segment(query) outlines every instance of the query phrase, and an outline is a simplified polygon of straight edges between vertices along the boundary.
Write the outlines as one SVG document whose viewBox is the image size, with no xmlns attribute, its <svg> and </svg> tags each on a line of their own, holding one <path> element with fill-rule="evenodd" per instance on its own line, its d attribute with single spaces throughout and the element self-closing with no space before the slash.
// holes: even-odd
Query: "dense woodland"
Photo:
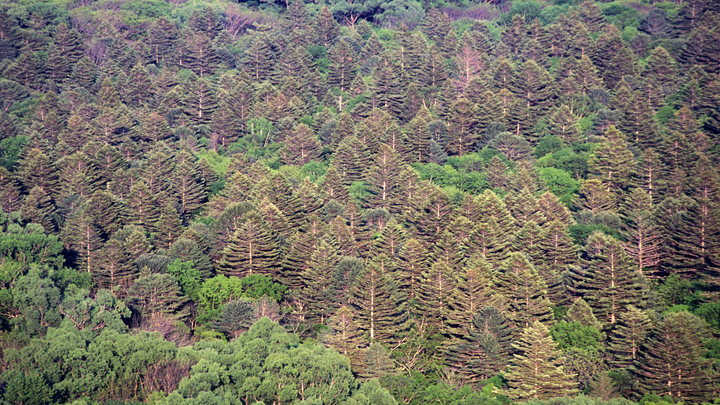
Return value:
<svg viewBox="0 0 720 405">
<path fill-rule="evenodd" d="M 720 204 L 720 3 L 712 0 L 582 2 L 543 0 L 438 3 L 407 0 L 245 2 L 130 0 L 6 0 L 0 7 L 0 403 L 5 404 L 510 404 L 625 404 L 720 403 Z"/>
</svg>

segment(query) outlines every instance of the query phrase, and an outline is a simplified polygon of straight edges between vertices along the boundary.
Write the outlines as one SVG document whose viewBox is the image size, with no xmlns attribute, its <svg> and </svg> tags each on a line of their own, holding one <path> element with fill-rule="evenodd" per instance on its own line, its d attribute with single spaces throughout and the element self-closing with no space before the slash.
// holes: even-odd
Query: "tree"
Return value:
<svg viewBox="0 0 720 405">
<path fill-rule="evenodd" d="M 600 180 L 610 193 L 612 193 L 616 196 L 622 192 L 630 183 L 630 177 L 634 167 L 634 159 L 632 153 L 627 148 L 624 135 L 613 126 L 610 127 L 605 134 L 606 141 L 597 147 L 589 162 L 590 168 L 590 178 Z"/>
<path fill-rule="evenodd" d="M 443 333 L 447 332 L 447 320 L 450 314 L 452 301 L 457 284 L 459 280 L 459 271 L 450 267 L 446 264 L 442 262 L 436 262 L 428 269 L 422 273 L 422 277 L 417 292 L 418 312 L 416 317 L 427 322 L 439 333 Z"/>
<path fill-rule="evenodd" d="M 264 274 L 276 278 L 279 267 L 278 257 L 279 253 L 277 245 L 273 239 L 271 233 L 262 217 L 253 210 L 244 215 L 242 223 L 232 235 L 229 242 L 222 252 L 222 258 L 218 266 L 218 270 L 226 274 L 238 276 L 245 276 L 253 274 Z"/>
<path fill-rule="evenodd" d="M 382 208 L 387 210 L 391 210 L 395 204 L 393 203 L 396 199 L 399 192 L 400 180 L 400 175 L 403 165 L 398 155 L 386 144 L 382 144 L 378 153 L 375 159 L 375 164 L 368 168 L 365 179 L 366 184 L 368 184 L 369 194 L 367 201 L 368 205 L 373 208 Z"/>
<path fill-rule="evenodd" d="M 130 255 L 126 250 L 121 242 L 115 239 L 109 239 L 105 244 L 99 253 L 98 262 L 98 269 L 92 275 L 95 285 L 100 288 L 104 288 L 110 290 L 117 296 L 122 298 L 126 295 L 128 290 L 137 271 L 136 267 L 132 261 Z"/>
<path fill-rule="evenodd" d="M 462 340 L 458 345 L 449 347 L 446 354 L 447 360 L 451 367 L 456 368 L 466 381 L 473 384 L 477 384 L 495 375 L 504 369 L 508 364 L 512 350 L 511 346 L 514 328 L 511 322 L 496 308 L 492 306 L 484 306 L 472 319 L 472 325 L 467 330 Z"/>
<path fill-rule="evenodd" d="M 546 399 L 557 397 L 574 395 L 577 391 L 577 384 L 574 380 L 574 376 L 564 371 L 562 364 L 561 354 L 550 336 L 548 327 L 539 321 L 535 321 L 532 325 L 524 329 L 518 341 L 512 345 L 519 353 L 514 355 L 514 359 L 504 377 L 508 382 L 509 390 L 497 390 L 512 399 L 519 400 L 534 398 L 539 399 Z"/>
<path fill-rule="evenodd" d="M 188 222 L 192 212 L 201 207 L 205 199 L 206 191 L 206 186 L 194 157 L 187 150 L 181 150 L 175 155 L 176 164 L 170 178 L 171 186 L 171 191 L 176 197 L 179 203 L 179 213 L 184 222 Z"/>
<path fill-rule="evenodd" d="M 611 362 L 614 366 L 621 367 L 627 367 L 631 366 L 640 359 L 640 350 L 652 326 L 652 322 L 648 314 L 631 305 L 625 313 L 619 315 L 618 322 L 609 337 L 609 350 L 613 355 Z"/>
<path fill-rule="evenodd" d="M 643 188 L 636 188 L 630 192 L 623 206 L 623 216 L 628 220 L 623 230 L 623 234 L 627 240 L 625 246 L 628 253 L 638 265 L 638 270 L 649 278 L 658 278 L 657 267 L 660 262 L 662 249 L 661 247 L 662 235 L 653 215 L 653 207 L 650 195 Z"/>
<path fill-rule="evenodd" d="M 349 43 L 344 39 L 340 39 L 331 49 L 329 57 L 331 64 L 328 74 L 328 85 L 332 87 L 338 87 L 342 93 L 348 90 L 351 83 L 355 77 L 358 63 L 356 54 Z"/>
<path fill-rule="evenodd" d="M 547 322 L 551 321 L 551 304 L 547 298 L 547 285 L 539 276 L 536 270 L 524 255 L 520 253 L 511 253 L 508 259 L 504 261 L 493 283 L 494 290 L 502 296 L 507 303 L 508 307 L 507 313 L 509 318 L 520 328 L 527 327 L 536 321 Z"/>
<path fill-rule="evenodd" d="M 707 335 L 706 326 L 702 320 L 687 312 L 683 311 L 667 314 L 660 320 L 650 333 L 646 342 L 639 353 L 639 358 L 632 369 L 633 375 L 637 377 L 640 391 L 646 393 L 653 392 L 662 393 L 694 402 L 706 400 L 712 396 L 717 388 L 717 373 L 713 371 L 710 364 L 711 360 L 704 357 L 705 348 L 702 342 Z"/>
<path fill-rule="evenodd" d="M 361 358 L 360 348 L 364 346 L 360 331 L 357 326 L 354 319 L 355 313 L 350 307 L 342 306 L 328 322 L 329 333 L 324 338 L 325 343 L 349 359 L 354 369 L 360 366 L 359 362 Z"/>
<path fill-rule="evenodd" d="M 290 135 L 285 139 L 285 148 L 282 154 L 283 163 L 292 164 L 299 166 L 303 166 L 308 163 L 317 159 L 320 155 L 321 151 L 321 147 L 320 143 L 312 133 L 310 128 L 303 124 L 300 124 L 295 127 Z"/>
<path fill-rule="evenodd" d="M 408 313 L 405 300 L 405 295 L 398 290 L 396 284 L 389 276 L 388 266 L 390 262 L 386 256 L 382 255 L 367 263 L 362 272 L 358 274 L 355 282 L 351 290 L 351 302 L 356 308 L 355 317 L 358 328 L 366 332 L 370 342 L 382 342 L 388 344 L 395 343 L 402 339 L 402 335 L 408 328 Z"/>
<path fill-rule="evenodd" d="M 180 288 L 175 277 L 169 274 L 160 274 L 154 273 L 136 280 L 129 290 L 125 300 L 129 307 L 137 311 L 142 318 L 146 320 L 152 320 L 161 317 L 169 317 L 172 319 L 181 320 L 187 316 L 184 306 L 187 301 L 187 297 L 183 296 Z"/>
<path fill-rule="evenodd" d="M 580 272 L 570 275 L 574 280 L 571 292 L 576 296 L 585 298 L 593 309 L 594 313 L 601 322 L 615 324 L 620 313 L 627 312 L 629 305 L 642 305 L 648 288 L 645 279 L 626 255 L 621 243 L 617 240 L 600 232 L 595 232 L 588 238 L 581 255 L 582 265 Z"/>
</svg>

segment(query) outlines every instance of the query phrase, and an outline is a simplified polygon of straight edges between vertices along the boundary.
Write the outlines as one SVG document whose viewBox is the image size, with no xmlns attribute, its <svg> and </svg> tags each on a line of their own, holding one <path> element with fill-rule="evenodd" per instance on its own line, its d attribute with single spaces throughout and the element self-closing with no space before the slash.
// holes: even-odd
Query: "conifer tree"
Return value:
<svg viewBox="0 0 720 405">
<path fill-rule="evenodd" d="M 95 285 L 99 288 L 104 288 L 114 292 L 118 297 L 122 297 L 127 294 L 127 290 L 132 283 L 132 279 L 134 274 L 137 270 L 131 260 L 129 253 L 126 251 L 121 242 L 115 239 L 109 239 L 103 247 L 98 256 L 98 269 L 92 275 Z"/>
<path fill-rule="evenodd" d="M 488 262 L 481 258 L 468 260 L 465 266 L 460 273 L 458 284 L 452 304 L 452 309 L 448 316 L 448 325 L 451 332 L 454 336 L 459 337 L 465 334 L 466 330 L 469 330 L 472 324 L 472 319 L 484 306 L 493 301 L 495 295 L 491 288 L 493 276 L 492 270 Z"/>
<path fill-rule="evenodd" d="M 640 310 L 634 306 L 630 305 L 627 312 L 620 314 L 617 325 L 613 329 L 609 337 L 609 349 L 613 356 L 611 364 L 618 367 L 627 367 L 632 365 L 639 360 L 639 352 L 652 326 L 652 322 L 648 314 Z"/>
<path fill-rule="evenodd" d="M 218 265 L 218 270 L 224 274 L 233 275 L 241 277 L 254 274 L 268 275 L 276 279 L 279 265 L 278 257 L 279 251 L 277 244 L 272 238 L 270 231 L 265 222 L 258 213 L 251 211 L 244 215 L 243 223 L 239 226 L 222 252 L 222 258 Z"/>
<path fill-rule="evenodd" d="M 646 280 L 636 269 L 634 263 L 627 257 L 623 248 L 619 241 L 600 232 L 594 232 L 588 239 L 581 256 L 582 268 L 579 273 L 572 274 L 573 282 L 571 289 L 575 296 L 589 298 L 587 299 L 599 321 L 605 323 L 614 324 L 620 314 L 628 311 L 628 306 L 643 304 L 647 290 Z"/>
<path fill-rule="evenodd" d="M 480 383 L 503 370 L 506 366 L 510 358 L 513 326 L 497 308 L 490 306 L 485 306 L 474 315 L 472 322 L 472 327 L 468 329 L 463 339 L 458 345 L 449 347 L 446 353 L 446 360 L 462 377 L 464 381 L 473 384 Z"/>
<path fill-rule="evenodd" d="M 539 276 L 536 270 L 524 255 L 520 253 L 511 253 L 508 259 L 504 261 L 493 284 L 495 291 L 502 295 L 507 302 L 508 308 L 507 313 L 509 318 L 519 327 L 524 328 L 529 326 L 535 321 L 548 322 L 552 319 L 551 304 L 547 298 L 547 285 Z"/>
<path fill-rule="evenodd" d="M 649 278 L 657 278 L 658 265 L 660 261 L 662 248 L 662 235 L 653 215 L 653 207 L 651 198 L 647 191 L 637 187 L 629 193 L 623 206 L 623 216 L 628 220 L 623 230 L 623 234 L 627 240 L 625 246 L 629 255 L 634 259 L 638 266 L 638 270 Z"/>
<path fill-rule="evenodd" d="M 369 167 L 365 176 L 365 182 L 368 186 L 370 192 L 366 201 L 367 205 L 373 208 L 381 208 L 389 210 L 399 191 L 400 179 L 400 173 L 403 167 L 400 159 L 396 153 L 387 145 L 383 143 L 375 159 L 375 164 Z"/>
<path fill-rule="evenodd" d="M 406 293 L 408 300 L 416 299 L 422 278 L 422 274 L 427 270 L 428 262 L 428 252 L 421 242 L 413 238 L 409 238 L 405 243 L 398 259 L 393 278 L 398 284 L 398 289 Z"/>
<path fill-rule="evenodd" d="M 91 216 L 82 209 L 77 209 L 66 221 L 61 233 L 61 237 L 67 247 L 78 253 L 77 254 L 76 264 L 78 269 L 84 272 L 93 273 L 98 270 L 98 254 L 103 244 L 100 237 L 100 233 L 95 225 Z"/>
<path fill-rule="evenodd" d="M 341 38 L 333 47 L 330 52 L 329 58 L 332 62 L 328 74 L 328 85 L 332 87 L 338 87 L 342 93 L 348 90 L 350 85 L 356 74 L 358 60 L 356 53 L 348 42 Z"/>
<path fill-rule="evenodd" d="M 590 170 L 590 178 L 600 180 L 607 190 L 615 195 L 615 199 L 630 183 L 630 177 L 634 167 L 634 159 L 632 153 L 627 148 L 624 135 L 613 126 L 610 127 L 605 134 L 606 141 L 599 145 L 595 150 L 589 162 Z"/>
<path fill-rule="evenodd" d="M 689 401 L 697 402 L 707 400 L 712 396 L 717 388 L 718 374 L 712 370 L 711 361 L 704 356 L 706 350 L 702 342 L 707 336 L 706 325 L 702 320 L 686 311 L 665 314 L 650 333 L 646 342 L 639 353 L 639 359 L 634 363 L 633 374 L 637 378 L 640 391 L 646 393 L 655 392 L 673 396 Z"/>
<path fill-rule="evenodd" d="M 508 381 L 509 389 L 497 391 L 515 400 L 538 399 L 548 399 L 557 397 L 574 395 L 577 391 L 577 384 L 574 380 L 574 376 L 563 370 L 561 354 L 550 336 L 548 326 L 536 320 L 532 325 L 524 329 L 519 340 L 512 345 L 518 352 L 503 377 Z"/>
<path fill-rule="evenodd" d="M 356 322 L 359 329 L 365 331 L 370 342 L 394 343 L 401 339 L 401 334 L 408 329 L 408 316 L 404 294 L 399 292 L 395 283 L 389 276 L 389 267 L 390 261 L 385 255 L 380 255 L 367 263 L 362 272 L 359 273 L 351 290 L 351 302 L 356 309 Z"/>
<path fill-rule="evenodd" d="M 330 332 L 324 336 L 324 343 L 334 348 L 339 352 L 348 358 L 354 370 L 358 369 L 362 356 L 360 349 L 365 344 L 361 336 L 361 332 L 356 325 L 354 317 L 354 312 L 349 306 L 342 306 L 328 322 Z"/>
<path fill-rule="evenodd" d="M 370 89 L 373 108 L 379 108 L 395 116 L 401 116 L 404 97 L 404 93 L 400 73 L 397 66 L 386 56 L 380 62 L 373 75 L 373 80 Z"/>
<path fill-rule="evenodd" d="M 417 292 L 417 310 L 416 319 L 423 319 L 439 333 L 447 333 L 447 321 L 450 314 L 454 294 L 459 278 L 459 271 L 447 265 L 443 262 L 436 262 L 428 269 L 422 273 L 422 277 Z"/>
<path fill-rule="evenodd" d="M 285 141 L 286 147 L 283 153 L 283 161 L 287 164 L 293 164 L 302 166 L 318 158 L 321 151 L 321 147 L 319 142 L 312 133 L 309 127 L 302 123 L 295 127 L 290 135 Z"/>
<path fill-rule="evenodd" d="M 20 189 L 14 177 L 5 167 L 0 167 L 0 209 L 7 213 L 18 210 L 19 207 L 22 200 L 21 198 Z"/>
</svg>

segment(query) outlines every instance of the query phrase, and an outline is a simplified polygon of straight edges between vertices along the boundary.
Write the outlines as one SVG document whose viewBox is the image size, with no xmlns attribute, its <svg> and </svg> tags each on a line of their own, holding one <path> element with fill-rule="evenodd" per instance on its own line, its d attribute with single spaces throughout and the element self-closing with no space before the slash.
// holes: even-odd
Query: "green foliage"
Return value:
<svg viewBox="0 0 720 405">
<path fill-rule="evenodd" d="M 182 290 L 183 294 L 195 299 L 201 287 L 201 274 L 194 266 L 193 261 L 185 262 L 178 258 L 167 266 L 167 273 L 175 277 Z"/>
<path fill-rule="evenodd" d="M 577 322 L 573 322 L 569 323 L 563 320 L 553 325 L 550 331 L 551 336 L 561 349 L 566 350 L 572 347 L 582 349 L 598 348 L 600 346 L 602 339 L 600 332 L 595 328 L 591 326 L 584 326 Z"/>
<path fill-rule="evenodd" d="M 27 141 L 27 136 L 15 136 L 13 137 L 7 138 L 0 140 L 0 166 L 2 166 L 9 170 L 17 163 Z"/>
<path fill-rule="evenodd" d="M 543 183 L 547 185 L 551 192 L 559 198 L 561 202 L 567 204 L 571 203 L 580 187 L 579 182 L 570 175 L 567 171 L 551 167 L 548 167 L 540 169 L 539 176 Z"/>
<path fill-rule="evenodd" d="M 242 288 L 242 293 L 245 298 L 258 299 L 264 296 L 270 297 L 280 302 L 287 288 L 287 286 L 276 283 L 270 278 L 264 275 L 252 274 L 241 279 L 240 284 Z"/>
<path fill-rule="evenodd" d="M 198 161 L 205 160 L 210 166 L 216 174 L 222 177 L 228 175 L 227 171 L 231 161 L 229 157 L 220 155 L 217 151 L 211 150 L 202 150 L 197 153 Z"/>
<path fill-rule="evenodd" d="M 581 246 L 585 244 L 590 235 L 597 231 L 601 232 L 618 240 L 622 240 L 622 237 L 618 231 L 604 224 L 574 224 L 569 227 L 570 236 L 577 245 Z"/>
<path fill-rule="evenodd" d="M 232 300 L 237 300 L 242 297 L 243 287 L 241 280 L 237 277 L 233 276 L 227 277 L 224 275 L 218 275 L 205 281 L 202 285 L 198 293 L 198 298 L 199 312 L 210 315 L 219 313 L 221 309 L 222 305 Z"/>
<path fill-rule="evenodd" d="M 455 187 L 460 190 L 473 194 L 481 194 L 484 189 L 491 188 L 483 173 L 472 170 L 475 165 L 471 162 L 477 163 L 477 155 L 466 159 L 459 158 L 453 160 L 451 165 L 449 159 L 447 164 L 441 166 L 435 163 L 421 164 L 417 163 L 412 166 L 417 170 L 421 180 L 429 180 L 441 187 Z M 456 167 L 460 168 L 459 171 Z"/>
</svg>

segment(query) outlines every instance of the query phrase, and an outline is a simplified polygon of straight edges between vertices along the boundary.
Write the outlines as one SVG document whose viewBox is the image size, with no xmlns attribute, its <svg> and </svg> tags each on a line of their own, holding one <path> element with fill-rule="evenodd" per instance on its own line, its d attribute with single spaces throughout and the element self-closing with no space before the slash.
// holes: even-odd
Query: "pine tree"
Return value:
<svg viewBox="0 0 720 405">
<path fill-rule="evenodd" d="M 261 33 L 254 36 L 253 40 L 250 46 L 246 51 L 244 62 L 250 76 L 258 82 L 261 82 L 268 79 L 272 71 L 272 66 L 275 60 L 275 56 L 270 39 L 266 33 Z"/>
<path fill-rule="evenodd" d="M 691 314 L 685 311 L 666 314 L 649 334 L 647 342 L 642 348 L 633 368 L 633 375 L 637 378 L 640 391 L 645 393 L 656 392 L 694 402 L 707 401 L 717 389 L 718 374 L 711 369 L 711 360 L 704 357 L 706 350 L 702 342 L 708 336 L 706 326 L 703 321 Z"/>
<path fill-rule="evenodd" d="M 127 294 L 127 290 L 132 283 L 132 278 L 137 270 L 128 253 L 123 246 L 121 242 L 115 239 L 109 239 L 99 253 L 98 261 L 98 270 L 92 274 L 95 285 L 99 288 L 105 288 L 114 292 L 117 296 L 122 297 Z"/>
<path fill-rule="evenodd" d="M 61 237 L 67 247 L 77 253 L 76 265 L 79 270 L 93 274 L 98 268 L 98 257 L 99 251 L 102 247 L 102 241 L 100 238 L 100 233 L 95 225 L 91 216 L 82 209 L 77 209 L 66 221 L 61 233 Z"/>
<path fill-rule="evenodd" d="M 449 347 L 446 352 L 446 362 L 459 373 L 464 381 L 471 384 L 477 384 L 497 374 L 505 368 L 509 360 L 511 349 L 513 325 L 494 306 L 484 306 L 473 318 L 473 327 L 468 329 L 463 339 L 458 345 Z"/>
<path fill-rule="evenodd" d="M 609 349 L 613 356 L 611 364 L 617 367 L 627 367 L 639 360 L 639 352 L 652 326 L 652 322 L 648 314 L 638 309 L 634 306 L 630 305 L 627 312 L 620 314 L 618 322 L 612 331 L 609 337 Z"/>
<path fill-rule="evenodd" d="M 316 245 L 314 250 L 307 261 L 306 268 L 299 276 L 304 286 L 301 293 L 304 298 L 307 305 L 307 310 L 308 320 L 322 323 L 329 318 L 336 304 L 332 296 L 332 277 L 334 271 L 341 259 L 336 245 L 323 237 Z"/>
<path fill-rule="evenodd" d="M 456 287 L 459 280 L 459 271 L 448 266 L 443 262 L 436 262 L 428 269 L 422 273 L 422 277 L 417 292 L 417 311 L 416 318 L 423 319 L 440 333 L 446 333 L 448 325 L 446 324 L 451 310 L 451 305 Z"/>
<path fill-rule="evenodd" d="M 428 252 L 421 242 L 413 238 L 409 238 L 405 243 L 399 255 L 393 278 L 398 284 L 398 289 L 406 293 L 409 300 L 416 299 L 422 278 L 422 274 L 427 270 L 428 262 Z"/>
<path fill-rule="evenodd" d="M 182 226 L 182 222 L 176 209 L 175 206 L 165 194 L 162 192 L 158 199 L 158 203 L 160 204 L 160 214 L 155 223 L 155 227 L 154 240 L 156 247 L 166 249 L 170 248 L 172 244 L 180 235 L 183 231 Z"/>
<path fill-rule="evenodd" d="M 19 209 L 21 201 L 20 187 L 14 177 L 5 167 L 0 167 L 0 209 L 7 213 L 13 212 Z"/>
<path fill-rule="evenodd" d="M 293 129 L 291 135 L 285 140 L 286 148 L 283 153 L 283 161 L 287 164 L 293 164 L 302 166 L 319 157 L 321 150 L 320 143 L 311 132 L 310 128 L 303 124 L 300 124 Z"/>
<path fill-rule="evenodd" d="M 575 296 L 587 298 L 598 320 L 604 323 L 614 324 L 621 313 L 629 311 L 627 306 L 640 304 L 647 293 L 647 284 L 642 274 L 638 272 L 631 260 L 627 257 L 623 248 L 619 241 L 600 232 L 594 232 L 588 239 L 581 256 L 582 268 L 579 273 L 572 274 L 573 282 L 570 288 Z"/>
<path fill-rule="evenodd" d="M 324 336 L 324 342 L 348 358 L 352 366 L 353 370 L 357 370 L 362 357 L 360 349 L 364 344 L 361 334 L 355 322 L 354 316 L 354 312 L 349 306 L 342 306 L 328 322 L 329 333 Z"/>
<path fill-rule="evenodd" d="M 448 111 L 448 128 L 450 139 L 447 147 L 448 151 L 452 154 L 461 156 L 474 151 L 478 142 L 477 125 L 477 121 L 475 117 L 477 114 L 477 107 L 471 102 L 463 97 L 454 101 Z"/>
<path fill-rule="evenodd" d="M 509 389 L 497 391 L 514 400 L 538 399 L 542 400 L 557 397 L 574 395 L 577 391 L 577 384 L 574 380 L 574 376 L 563 370 L 561 354 L 550 336 L 548 327 L 539 321 L 535 321 L 532 325 L 524 329 L 520 338 L 513 346 L 518 351 L 507 372 L 503 377 L 508 381 Z"/>
<path fill-rule="evenodd" d="M 19 179 L 26 190 L 30 190 L 35 187 L 39 187 L 51 195 L 58 190 L 58 173 L 56 168 L 49 156 L 44 153 L 41 149 L 33 148 L 27 151 L 23 159 L 19 162 L 19 166 L 17 172 Z"/>
<path fill-rule="evenodd" d="M 179 213 L 184 222 L 189 222 L 191 213 L 201 207 L 205 199 L 206 191 L 206 186 L 198 167 L 194 157 L 188 151 L 182 150 L 176 154 L 175 158 L 176 164 L 170 179 L 171 185 L 171 191 L 179 202 Z"/>
<path fill-rule="evenodd" d="M 589 162 L 590 170 L 590 178 L 600 180 L 609 192 L 613 193 L 617 197 L 630 183 L 630 177 L 634 167 L 634 158 L 631 152 L 627 148 L 624 135 L 613 126 L 610 127 L 605 134 L 606 141 L 599 145 L 595 150 Z"/>
<path fill-rule="evenodd" d="M 65 23 L 61 23 L 56 28 L 54 36 L 54 42 L 59 52 L 59 54 L 63 56 L 71 66 L 76 64 L 84 55 L 84 51 L 83 46 L 84 42 L 81 34 L 75 29 L 69 29 Z"/>
<path fill-rule="evenodd" d="M 637 187 L 629 193 L 623 206 L 623 215 L 627 221 L 622 233 L 628 241 L 624 244 L 628 253 L 638 265 L 638 270 L 649 278 L 658 278 L 657 267 L 660 261 L 662 248 L 662 236 L 653 216 L 653 207 L 651 198 L 647 191 Z"/>
<path fill-rule="evenodd" d="M 620 106 L 624 111 L 623 117 L 620 121 L 620 129 L 629 135 L 632 142 L 637 146 L 641 148 L 650 148 L 658 146 L 660 139 L 653 115 L 654 115 L 648 104 L 647 99 L 637 90 L 627 104 Z"/>
<path fill-rule="evenodd" d="M 373 80 L 370 89 L 373 108 L 380 108 L 389 113 L 395 116 L 401 116 L 404 97 L 404 93 L 400 73 L 397 66 L 386 57 L 380 62 L 373 75 Z"/>
<path fill-rule="evenodd" d="M 222 252 L 222 258 L 218 266 L 219 271 L 225 274 L 234 275 L 241 277 L 254 274 L 268 275 L 276 279 L 279 266 L 278 256 L 279 252 L 277 244 L 272 238 L 269 230 L 264 220 L 256 212 L 248 212 L 243 219 L 243 223 L 239 226 Z"/>
<path fill-rule="evenodd" d="M 328 85 L 339 88 L 342 93 L 348 90 L 352 80 L 356 77 L 357 63 L 357 55 L 349 43 L 345 39 L 340 39 L 333 47 L 330 52 L 329 58 L 332 62 L 328 74 Z"/>
<path fill-rule="evenodd" d="M 316 18 L 315 23 L 315 35 L 319 41 L 324 46 L 328 48 L 338 35 L 340 30 L 339 25 L 328 8 L 324 6 L 323 8 Z"/>
<path fill-rule="evenodd" d="M 527 327 L 536 321 L 549 322 L 552 318 L 551 304 L 547 298 L 547 286 L 537 273 L 535 269 L 525 256 L 520 253 L 511 253 L 508 259 L 504 261 L 493 284 L 495 291 L 502 295 L 507 302 L 508 308 L 508 316 L 517 326 L 522 328 Z"/>
<path fill-rule="evenodd" d="M 177 28 L 174 24 L 168 21 L 162 16 L 151 23 L 148 29 L 148 44 L 150 48 L 150 54 L 152 59 L 156 65 L 160 65 L 160 61 L 165 62 L 165 58 L 171 54 L 179 35 Z"/>
<path fill-rule="evenodd" d="M 644 73 L 647 79 L 647 85 L 645 90 L 648 103 L 653 111 L 657 111 L 664 103 L 666 97 L 676 91 L 677 87 L 677 72 L 675 62 L 668 52 L 663 47 L 659 46 L 654 49 L 649 57 Z"/>
<path fill-rule="evenodd" d="M 460 277 L 458 281 L 458 285 L 451 305 L 452 309 L 448 316 L 448 323 L 449 329 L 454 336 L 459 337 L 465 334 L 466 330 L 470 329 L 473 317 L 482 308 L 494 299 L 494 292 L 491 287 L 493 275 L 490 265 L 482 258 L 470 259 L 460 273 Z"/>
<path fill-rule="evenodd" d="M 391 210 L 392 203 L 399 191 L 400 181 L 400 173 L 403 166 L 399 157 L 388 145 L 383 144 L 380 149 L 375 159 L 375 164 L 369 167 L 365 177 L 365 181 L 369 189 L 369 194 L 366 203 L 369 207 Z"/>
<path fill-rule="evenodd" d="M 424 162 L 427 158 L 427 154 L 429 142 L 431 135 L 428 130 L 428 126 L 432 120 L 429 110 L 425 107 L 421 107 L 415 118 L 406 125 L 405 130 L 410 148 L 412 152 L 411 161 L 416 162 Z"/>
<path fill-rule="evenodd" d="M 408 316 L 404 294 L 399 292 L 395 283 L 389 276 L 389 260 L 385 255 L 380 255 L 367 263 L 362 272 L 358 274 L 355 282 L 351 289 L 351 301 L 356 310 L 356 322 L 359 329 L 366 332 L 370 342 L 394 343 L 401 339 L 401 335 L 408 327 Z"/>
</svg>

